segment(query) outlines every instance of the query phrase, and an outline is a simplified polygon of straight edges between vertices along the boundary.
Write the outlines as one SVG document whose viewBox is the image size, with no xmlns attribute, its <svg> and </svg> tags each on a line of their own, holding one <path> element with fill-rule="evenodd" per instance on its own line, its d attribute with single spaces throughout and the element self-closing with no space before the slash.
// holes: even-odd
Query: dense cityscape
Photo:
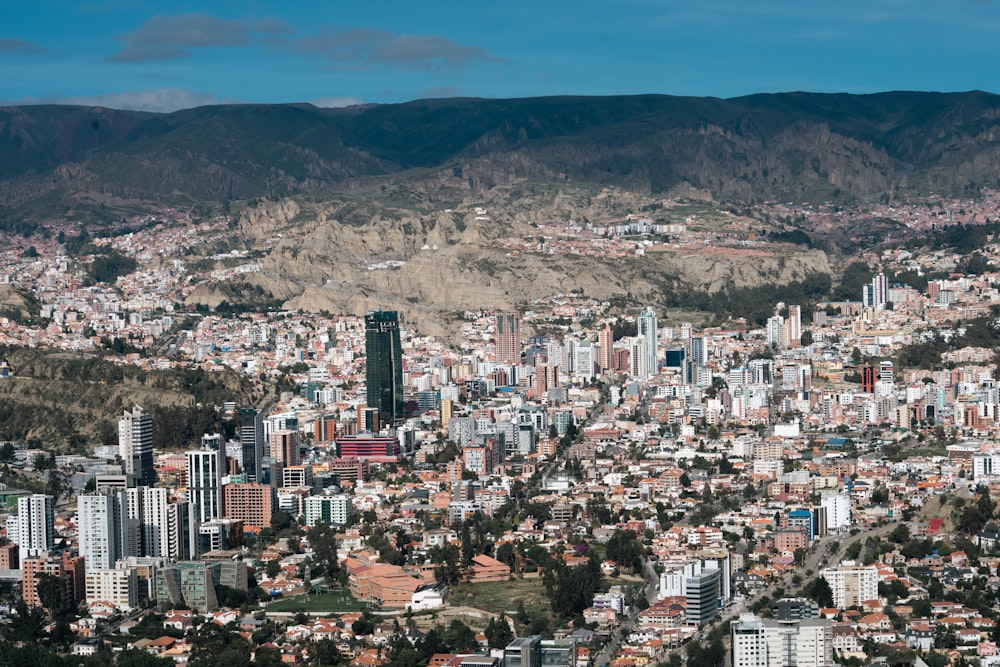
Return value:
<svg viewBox="0 0 1000 667">
<path fill-rule="evenodd" d="M 570 291 L 501 311 L 489 306 L 456 314 L 456 339 L 422 336 L 401 311 L 373 310 L 362 318 L 268 308 L 195 308 L 187 299 L 198 286 L 261 271 L 259 256 L 225 246 L 227 221 L 165 209 L 127 222 L 120 233 L 92 239 L 52 227 L 42 236 L 5 235 L 0 282 L 37 309 L 30 315 L 9 306 L 0 322 L 0 384 L 33 380 L 30 351 L 46 349 L 113 368 L 237 375 L 252 388 L 241 396 L 216 388 L 217 401 L 159 413 L 136 401 L 115 406 L 117 425 L 65 444 L 27 435 L 3 443 L 2 631 L 14 665 L 69 654 L 67 660 L 138 665 L 255 663 L 509 667 L 632 667 L 689 662 L 747 667 L 818 667 L 865 663 L 990 666 L 997 663 L 1000 523 L 990 491 L 1000 475 L 996 350 L 1000 245 L 995 239 L 996 193 L 971 200 L 934 200 L 880 211 L 904 230 L 846 266 L 833 299 L 769 303 L 762 322 L 736 316 L 693 323 L 653 303 L 637 309 Z M 746 212 L 718 211 L 728 231 L 704 231 L 699 215 L 540 224 L 536 241 L 503 240 L 510 252 L 641 255 L 659 244 L 745 253 L 774 248 L 775 239 L 754 233 L 763 219 L 805 217 L 821 228 L 873 212 L 771 203 Z M 184 410 L 205 412 L 217 431 L 190 434 Z M 186 251 L 219 245 L 209 264 L 188 265 Z M 372 262 L 369 270 L 406 270 L 406 262 Z M 467 214 L 488 223 L 489 211 L 479 206 Z M 665 199 L 656 210 L 686 205 Z"/>
</svg>

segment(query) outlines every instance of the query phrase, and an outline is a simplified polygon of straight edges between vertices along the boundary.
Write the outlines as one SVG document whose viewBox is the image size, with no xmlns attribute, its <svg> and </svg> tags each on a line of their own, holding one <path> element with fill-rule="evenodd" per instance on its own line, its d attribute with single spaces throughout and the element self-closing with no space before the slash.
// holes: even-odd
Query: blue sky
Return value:
<svg viewBox="0 0 1000 667">
<path fill-rule="evenodd" d="M 1000 0 L 545 0 L 465 1 L 298 0 L 287 2 L 156 0 L 33 0 L 7 3 L 0 13 L 0 101 L 7 103 L 63 102 L 162 111 L 219 102 L 311 102 L 325 106 L 449 96 L 506 97 L 571 94 L 598 95 L 653 93 L 725 97 L 792 90 L 864 93 L 891 90 L 1000 91 Z"/>
</svg>

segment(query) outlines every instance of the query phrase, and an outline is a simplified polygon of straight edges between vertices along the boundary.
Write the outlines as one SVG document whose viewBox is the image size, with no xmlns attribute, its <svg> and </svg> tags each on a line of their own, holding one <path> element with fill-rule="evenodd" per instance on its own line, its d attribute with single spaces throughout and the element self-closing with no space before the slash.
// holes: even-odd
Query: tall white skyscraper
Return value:
<svg viewBox="0 0 1000 667">
<path fill-rule="evenodd" d="M 212 442 L 208 442 L 199 450 L 186 452 L 188 483 L 188 498 L 192 506 L 193 514 L 200 524 L 223 516 L 223 497 L 222 480 L 225 464 L 224 452 L 217 448 L 213 448 Z"/>
<path fill-rule="evenodd" d="M 114 568 L 117 561 L 126 555 L 125 550 L 128 537 L 124 493 L 119 490 L 106 493 L 82 495 L 78 497 L 78 520 L 77 524 L 80 554 L 84 559 L 85 566 L 88 571 Z"/>
<path fill-rule="evenodd" d="M 887 276 L 883 273 L 878 273 L 873 277 L 872 284 L 872 296 L 873 304 L 876 309 L 884 309 L 888 301 L 888 281 Z"/>
<path fill-rule="evenodd" d="M 145 487 L 127 488 L 128 555 L 171 558 L 171 537 L 167 490 L 163 488 Z"/>
<path fill-rule="evenodd" d="M 20 562 L 43 555 L 54 547 L 54 499 L 52 495 L 34 494 L 18 498 L 18 541 Z"/>
<path fill-rule="evenodd" d="M 647 307 L 641 313 L 638 319 L 638 335 L 645 337 L 647 343 L 646 348 L 646 354 L 647 356 L 645 365 L 649 376 L 656 375 L 659 371 L 658 327 L 656 314 L 652 307 Z"/>
<path fill-rule="evenodd" d="M 152 486 L 155 482 L 155 473 L 153 463 L 153 426 L 152 417 L 144 412 L 140 406 L 136 405 L 131 412 L 125 411 L 118 424 L 119 440 L 119 453 L 123 463 L 125 472 L 129 479 L 130 483 L 136 486 Z"/>
<path fill-rule="evenodd" d="M 639 335 L 628 340 L 630 375 L 635 378 L 648 378 L 650 375 L 648 364 L 649 357 L 647 353 L 648 345 L 645 336 Z"/>
</svg>

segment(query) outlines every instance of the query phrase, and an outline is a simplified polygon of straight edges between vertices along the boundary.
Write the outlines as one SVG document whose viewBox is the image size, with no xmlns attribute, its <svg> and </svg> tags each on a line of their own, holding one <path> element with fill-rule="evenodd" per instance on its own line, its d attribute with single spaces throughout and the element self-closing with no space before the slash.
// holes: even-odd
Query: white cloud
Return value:
<svg viewBox="0 0 1000 667">
<path fill-rule="evenodd" d="M 292 31 L 293 27 L 277 18 L 254 22 L 222 19 L 205 14 L 196 13 L 177 16 L 152 16 L 133 31 L 118 38 L 124 43 L 122 49 L 107 60 L 114 62 L 131 63 L 176 59 L 190 56 L 193 48 L 240 46 L 249 46 L 259 35 L 278 35 Z"/>
</svg>

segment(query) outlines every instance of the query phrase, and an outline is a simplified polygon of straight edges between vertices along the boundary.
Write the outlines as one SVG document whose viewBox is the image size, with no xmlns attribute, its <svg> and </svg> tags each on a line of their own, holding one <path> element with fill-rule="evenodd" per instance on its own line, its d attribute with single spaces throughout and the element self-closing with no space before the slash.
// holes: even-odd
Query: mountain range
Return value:
<svg viewBox="0 0 1000 667">
<path fill-rule="evenodd" d="M 756 95 L 727 99 L 651 95 L 610 97 L 549 97 L 518 99 L 428 99 L 399 104 L 326 109 L 305 104 L 209 106 L 162 114 L 73 106 L 0 107 L 0 225 L 60 217 L 111 220 L 151 204 L 189 205 L 270 196 L 360 193 L 402 182 L 419 185 L 428 198 L 445 204 L 459 182 L 465 196 L 520 181 L 562 181 L 614 186 L 646 194 L 697 192 L 728 201 L 816 201 L 927 193 L 974 194 L 983 186 L 1000 187 L 1000 96 L 977 91 L 962 93 L 891 92 L 867 95 L 797 93 Z M 435 188 L 446 177 L 451 189 Z"/>
</svg>

